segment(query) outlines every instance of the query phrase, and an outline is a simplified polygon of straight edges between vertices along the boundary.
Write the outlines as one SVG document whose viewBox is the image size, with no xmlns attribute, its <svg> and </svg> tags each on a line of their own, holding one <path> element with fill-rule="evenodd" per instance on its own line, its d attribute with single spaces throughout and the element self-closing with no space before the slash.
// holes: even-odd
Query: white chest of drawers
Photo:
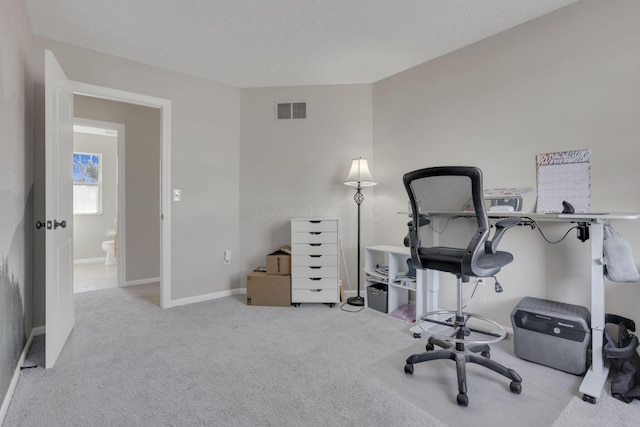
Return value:
<svg viewBox="0 0 640 427">
<path fill-rule="evenodd" d="M 332 218 L 300 218 L 291 220 L 291 236 L 292 260 L 291 282 L 292 290 L 291 295 L 293 304 L 298 305 L 302 303 L 327 303 L 333 306 L 339 299 L 339 267 L 338 244 L 338 219 Z"/>
</svg>

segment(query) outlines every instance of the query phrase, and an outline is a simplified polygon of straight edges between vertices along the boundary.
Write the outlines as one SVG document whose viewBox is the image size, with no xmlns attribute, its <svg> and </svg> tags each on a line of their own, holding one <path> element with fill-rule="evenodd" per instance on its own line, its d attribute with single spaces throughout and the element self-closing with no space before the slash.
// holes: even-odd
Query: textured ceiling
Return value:
<svg viewBox="0 0 640 427">
<path fill-rule="evenodd" d="M 232 86 L 245 87 L 367 83 L 374 82 L 570 4 L 578 0 L 25 0 L 33 31 L 36 35 L 155 66 L 182 72 Z"/>
</svg>

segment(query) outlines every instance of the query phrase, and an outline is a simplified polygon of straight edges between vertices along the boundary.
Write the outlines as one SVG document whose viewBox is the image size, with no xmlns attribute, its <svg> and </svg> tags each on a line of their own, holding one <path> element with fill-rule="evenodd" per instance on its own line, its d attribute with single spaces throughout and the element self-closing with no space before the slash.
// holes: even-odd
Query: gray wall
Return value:
<svg viewBox="0 0 640 427">
<path fill-rule="evenodd" d="M 265 263 L 265 257 L 270 251 L 290 242 L 290 218 L 323 216 L 339 218 L 340 234 L 349 266 L 355 265 L 356 244 L 356 205 L 353 199 L 354 189 L 343 184 L 354 157 L 370 158 L 372 137 L 371 85 L 337 85 L 329 86 L 243 89 L 241 103 L 240 185 L 241 209 L 242 275 Z M 277 102 L 307 102 L 307 119 L 275 120 L 275 107 Z M 373 190 L 367 189 L 365 193 L 366 200 L 362 205 L 362 245 L 369 243 L 372 236 L 371 221 Z M 349 272 L 352 289 L 357 285 L 354 266 Z M 344 280 L 345 287 L 350 282 Z"/>
<path fill-rule="evenodd" d="M 55 53 L 71 79 L 171 99 L 173 113 L 172 186 L 183 190 L 183 202 L 173 204 L 172 299 L 188 298 L 243 286 L 245 273 L 263 262 L 264 254 L 288 241 L 288 218 L 320 215 L 339 216 L 351 285 L 355 286 L 355 208 L 351 190 L 341 184 L 352 156 L 368 157 L 379 186 L 365 190 L 363 209 L 363 244 L 401 244 L 407 218 L 396 213 L 407 209 L 400 181 L 403 172 L 428 165 L 450 163 L 473 163 L 485 169 L 485 186 L 535 186 L 535 155 L 542 152 L 584 148 L 592 149 L 593 210 L 638 210 L 634 136 L 638 134 L 633 116 L 637 111 L 637 31 L 631 23 L 637 16 L 637 3 L 621 1 L 601 2 L 583 1 L 372 85 L 236 89 L 50 41 L 38 39 Z M 487 286 L 486 296 L 473 302 L 477 309 L 508 323 L 510 310 L 524 294 L 588 304 L 587 244 L 578 244 L 574 236 L 552 247 L 528 230 L 520 229 L 510 232 L 503 244 L 506 249 L 516 248 L 517 263 L 504 270 L 501 277 L 509 292 L 495 296 Z M 274 102 L 308 101 L 308 120 L 288 123 L 274 122 Z M 637 314 L 627 295 L 636 289 L 625 284 L 609 284 L 610 308 L 622 314 Z M 640 247 L 638 223 L 615 224 L 634 246 Z M 234 254 L 232 266 L 222 266 L 222 252 L 230 248 Z M 549 225 L 547 233 L 552 237 L 563 234 L 563 226 Z M 450 301 L 449 287 L 443 286 L 443 302 Z M 535 207 L 533 194 L 525 201 L 528 209 Z"/>
<path fill-rule="evenodd" d="M 32 60 L 34 53 L 31 32 L 23 2 L 18 0 L 2 1 L 0 11 L 0 212 L 0 406 L 4 399 L 26 340 L 32 328 L 33 262 L 33 239 L 34 227 L 33 206 L 34 188 L 33 167 L 34 127 L 36 123 L 37 108 L 34 95 L 38 84 L 36 67 Z"/>
<path fill-rule="evenodd" d="M 148 95 L 170 100 L 172 113 L 171 132 L 172 141 L 171 162 L 172 187 L 182 189 L 183 201 L 172 205 L 172 258 L 171 262 L 172 300 L 177 300 L 231 290 L 240 286 L 238 277 L 239 243 L 239 178 L 238 173 L 240 90 L 207 81 L 36 37 L 42 51 L 46 47 L 53 51 L 69 79 L 80 82 Z M 131 240 L 132 221 L 155 221 L 158 211 L 153 216 L 134 219 L 127 218 L 127 244 L 139 245 L 145 242 Z M 157 192 L 151 191 L 137 193 L 143 203 L 150 204 L 149 197 L 156 198 Z M 231 265 L 223 265 L 224 249 L 230 249 L 234 255 Z M 130 126 L 126 123 L 127 147 L 134 146 Z M 142 162 L 155 170 L 158 166 L 158 160 L 151 158 Z M 139 246 L 127 247 L 127 256 L 145 250 Z M 132 192 L 129 186 L 135 183 L 127 174 L 127 201 Z M 127 166 L 134 158 L 127 153 Z M 136 279 L 127 273 L 127 280 Z M 106 121 L 121 122 L 107 117 Z M 127 262 L 127 269 L 133 263 Z"/>
<path fill-rule="evenodd" d="M 21 0 L 3 1 L 0 12 L 1 79 L 0 118 L 2 122 L 0 182 L 0 248 L 18 282 L 24 308 L 0 323 L 0 334 L 12 344 L 0 346 L 0 363 L 13 373 L 15 356 L 24 342 L 24 332 L 44 323 L 43 241 L 40 235 L 32 236 L 31 193 L 36 218 L 43 218 L 43 48 L 51 48 L 71 80 L 165 98 L 172 101 L 172 187 L 183 189 L 183 202 L 172 204 L 172 299 L 189 298 L 242 287 L 245 272 L 259 264 L 267 252 L 287 241 L 289 217 L 325 215 L 339 217 L 353 287 L 355 280 L 355 207 L 352 190 L 342 185 L 351 157 L 367 157 L 379 186 L 365 190 L 363 244 L 401 244 L 407 218 L 395 213 L 407 209 L 400 178 L 406 171 L 430 165 L 472 163 L 484 169 L 486 186 L 535 186 L 535 154 L 583 147 L 592 149 L 592 206 L 594 210 L 640 211 L 638 156 L 640 94 L 640 6 L 639 2 L 583 0 L 568 7 L 372 85 L 251 89 L 241 90 L 39 38 L 32 51 L 33 39 Z M 534 230 L 514 229 L 503 240 L 503 248 L 513 251 L 517 259 L 500 274 L 506 292 L 496 296 L 489 287 L 472 301 L 470 308 L 508 324 L 510 310 L 524 294 L 588 305 L 588 245 L 578 242 L 574 234 L 555 247 L 542 242 Z M 607 310 L 640 320 L 638 285 L 607 283 Z M 308 101 L 310 119 L 296 123 L 274 123 L 274 101 Z M 635 249 L 640 252 L 640 221 L 614 223 Z M 566 225 L 545 225 L 545 232 L 554 239 L 566 231 Z M 452 291 L 443 279 L 442 305 L 451 305 Z M 234 256 L 231 266 L 223 266 L 223 250 L 231 249 Z M 7 374 L 0 374 L 0 391 L 6 390 Z M 530 196 L 525 207 L 532 210 L 535 199 Z"/>
<path fill-rule="evenodd" d="M 381 184 L 376 188 L 375 208 L 384 213 L 374 227 L 375 243 L 399 244 L 406 227 L 406 217 L 393 212 L 406 210 L 407 201 L 400 179 L 405 172 L 427 166 L 454 164 L 471 164 L 483 168 L 486 188 L 517 186 L 536 186 L 535 156 L 540 153 L 588 148 L 592 153 L 592 211 L 640 211 L 640 171 L 638 167 L 640 124 L 640 2 L 583 0 L 575 4 L 379 82 L 373 85 L 374 169 Z M 525 294 L 589 306 L 589 244 L 578 241 L 574 230 L 560 245 L 546 244 L 536 231 L 522 228 L 509 231 L 503 241 L 502 248 L 513 252 L 516 260 L 499 274 L 505 293 L 495 295 L 491 282 L 485 294 L 476 295 L 469 308 L 509 325 L 509 312 Z M 637 283 L 606 285 L 607 311 L 640 319 L 640 288 Z M 613 224 L 636 250 L 636 260 L 640 254 L 640 221 L 621 221 Z M 539 224 L 551 239 L 559 239 L 570 224 L 554 225 Z M 442 303 L 448 308 L 454 304 L 454 287 L 446 283 L 441 285 Z M 526 199 L 526 210 L 536 209 L 534 193 Z"/>
<path fill-rule="evenodd" d="M 74 99 L 75 117 L 80 118 L 125 124 L 125 223 L 126 269 L 124 282 L 158 278 L 160 274 L 160 134 L 161 121 L 159 109 L 76 95 Z M 103 228 L 101 236 L 105 236 L 107 228 Z M 112 218 L 108 222 L 113 223 Z"/>
<path fill-rule="evenodd" d="M 108 240 L 107 231 L 114 228 L 114 221 L 117 217 L 117 136 L 98 135 L 74 132 L 74 152 L 94 153 L 102 155 L 101 163 L 102 171 L 101 189 L 102 193 L 102 212 L 98 214 L 92 214 L 74 215 L 73 226 L 73 235 L 74 239 L 73 246 L 74 260 L 80 260 L 102 258 L 106 256 L 101 247 L 103 241 Z"/>
</svg>

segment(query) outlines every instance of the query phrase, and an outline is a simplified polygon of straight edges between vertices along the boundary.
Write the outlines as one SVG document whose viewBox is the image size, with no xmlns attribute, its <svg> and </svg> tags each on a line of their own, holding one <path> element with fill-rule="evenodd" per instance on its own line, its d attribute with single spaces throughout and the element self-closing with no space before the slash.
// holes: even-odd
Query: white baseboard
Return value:
<svg viewBox="0 0 640 427">
<path fill-rule="evenodd" d="M 24 364 L 27 355 L 34 337 L 35 336 L 43 334 L 45 327 L 41 326 L 42 327 L 33 328 L 26 342 L 20 357 L 15 368 L 13 376 L 1 406 L 0 407 L 0 425 L 3 425 L 4 419 L 6 415 L 14 392 L 21 372 L 21 368 Z"/>
<path fill-rule="evenodd" d="M 46 326 L 40 326 L 32 329 L 32 334 L 34 337 L 37 336 L 42 335 L 46 333 Z"/>
<path fill-rule="evenodd" d="M 104 257 L 98 258 L 74 259 L 76 260 L 73 261 L 74 265 L 79 264 L 100 264 L 100 263 L 104 264 L 106 258 Z"/>
<path fill-rule="evenodd" d="M 234 295 L 239 294 L 246 294 L 246 288 L 239 288 L 230 290 L 217 292 L 191 297 L 175 300 L 171 300 L 168 305 L 167 308 L 184 305 L 207 301 L 217 299 Z"/>
<path fill-rule="evenodd" d="M 160 277 L 156 277 L 154 278 L 150 278 L 124 282 L 123 287 L 133 286 L 146 284 L 153 283 L 159 283 L 160 281 Z"/>
</svg>

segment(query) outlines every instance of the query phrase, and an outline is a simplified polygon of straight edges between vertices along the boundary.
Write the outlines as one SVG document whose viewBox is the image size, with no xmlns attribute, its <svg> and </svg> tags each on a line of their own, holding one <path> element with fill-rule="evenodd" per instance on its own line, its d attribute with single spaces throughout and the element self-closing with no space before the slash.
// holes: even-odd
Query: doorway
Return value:
<svg viewBox="0 0 640 427">
<path fill-rule="evenodd" d="M 155 110 L 159 115 L 159 137 L 160 144 L 157 162 L 160 169 L 158 179 L 159 215 L 157 209 L 153 215 L 154 219 L 159 217 L 156 235 L 159 235 L 159 272 L 160 276 L 155 278 L 155 282 L 160 282 L 160 307 L 165 308 L 172 307 L 171 298 L 171 275 L 170 271 L 171 259 L 171 211 L 170 198 L 166 196 L 170 194 L 171 170 L 171 101 L 140 94 L 78 82 L 72 82 L 73 91 L 76 96 L 98 99 L 122 104 L 124 106 L 131 106 L 150 107 L 149 110 Z M 118 262 L 120 286 L 149 283 L 153 278 L 138 279 L 134 274 L 130 274 L 130 270 L 140 267 L 137 263 L 127 262 L 126 245 L 121 242 L 118 248 Z M 127 240 L 140 241 L 124 228 L 123 208 L 125 199 L 125 191 L 124 186 L 120 186 L 119 197 L 121 202 L 119 210 L 118 235 L 127 236 Z M 132 185 L 139 183 L 139 179 L 128 176 L 127 193 Z M 137 136 L 129 134 L 129 125 L 127 124 L 127 138 L 130 142 L 134 140 L 138 141 Z M 127 220 L 127 229 L 138 231 L 139 227 Z M 120 170 L 124 170 L 123 160 L 125 153 L 120 153 Z M 100 117 L 95 119 L 119 122 L 108 117 Z M 134 159 L 127 155 L 127 163 L 131 163 Z M 132 253 L 145 253 L 136 249 L 132 248 Z M 148 216 L 139 225 L 144 225 Z"/>
<path fill-rule="evenodd" d="M 123 286 L 125 258 L 119 249 L 125 247 L 124 227 L 119 227 L 125 220 L 124 211 L 125 168 L 124 170 L 125 139 L 124 124 L 75 118 L 74 122 L 73 135 L 74 143 L 73 152 L 73 170 L 74 216 L 73 225 L 74 293 L 79 293 Z"/>
<path fill-rule="evenodd" d="M 75 324 L 73 289 L 73 228 L 67 226 L 67 220 L 73 218 L 72 181 L 74 95 L 81 95 L 130 104 L 151 107 L 160 111 L 160 159 L 159 195 L 160 219 L 160 275 L 158 279 L 160 286 L 160 307 L 166 308 L 171 306 L 171 277 L 170 273 L 171 251 L 170 235 L 171 231 L 170 201 L 168 197 L 170 185 L 171 121 L 171 101 L 167 100 L 69 80 L 52 52 L 45 49 L 44 62 L 45 77 L 44 81 L 45 119 L 44 171 L 45 193 L 44 211 L 49 218 L 36 224 L 37 228 L 45 227 L 48 233 L 43 245 L 45 254 L 44 273 L 45 295 L 45 322 L 47 326 L 45 345 L 45 365 L 47 369 L 54 366 Z"/>
<path fill-rule="evenodd" d="M 94 154 L 107 156 L 102 160 L 102 174 L 105 179 L 110 165 L 118 164 L 118 210 L 119 214 L 117 218 L 106 202 L 108 190 L 108 180 L 104 179 L 102 215 L 77 217 L 82 226 L 93 220 L 93 226 L 88 234 L 93 235 L 93 251 L 105 258 L 105 263 L 123 267 L 120 286 L 142 285 L 161 282 L 160 274 L 161 242 L 161 117 L 159 109 L 96 97 L 74 94 L 74 114 L 77 121 L 82 120 L 93 127 L 93 134 L 102 121 L 105 128 L 110 123 L 121 123 L 121 129 L 111 126 L 127 143 L 121 144 L 116 163 L 113 150 L 105 150 L 96 140 L 104 141 L 108 137 L 95 135 L 84 135 L 93 145 L 84 146 Z M 99 274 L 113 267 L 105 266 L 94 266 Z M 74 236 L 74 243 L 80 244 L 83 240 Z M 118 243 L 114 237 L 127 237 Z M 113 256 L 117 249 L 117 263 Z M 87 251 L 81 248 L 78 253 Z M 93 211 L 100 210 L 97 205 Z M 74 230 L 80 230 L 74 224 Z M 91 253 L 85 257 L 91 259 Z M 108 250 L 104 251 L 103 244 Z M 156 292 L 160 292 L 159 285 Z"/>
</svg>

